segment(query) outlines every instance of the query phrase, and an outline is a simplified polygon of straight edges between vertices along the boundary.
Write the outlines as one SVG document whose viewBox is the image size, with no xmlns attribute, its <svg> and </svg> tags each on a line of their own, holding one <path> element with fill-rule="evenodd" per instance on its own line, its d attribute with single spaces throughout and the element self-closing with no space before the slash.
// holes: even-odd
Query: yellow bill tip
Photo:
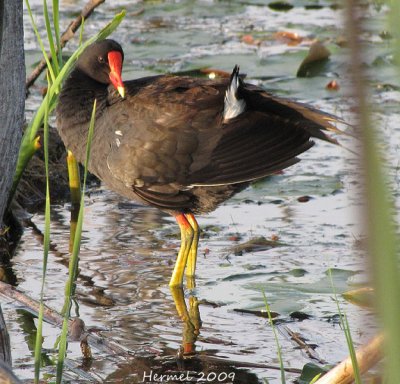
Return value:
<svg viewBox="0 0 400 384">
<path fill-rule="evenodd" d="M 118 92 L 122 98 L 125 98 L 125 88 L 122 86 L 118 86 L 117 89 Z"/>
</svg>

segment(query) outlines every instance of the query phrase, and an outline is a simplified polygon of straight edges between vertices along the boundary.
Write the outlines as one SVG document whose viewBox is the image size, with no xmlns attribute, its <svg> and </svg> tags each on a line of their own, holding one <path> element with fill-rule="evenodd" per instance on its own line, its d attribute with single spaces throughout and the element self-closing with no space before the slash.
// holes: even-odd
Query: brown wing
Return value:
<svg viewBox="0 0 400 384">
<path fill-rule="evenodd" d="M 246 107 L 244 112 L 236 117 L 223 123 L 222 127 L 223 133 L 217 145 L 213 150 L 207 164 L 200 169 L 195 162 L 196 171 L 191 173 L 189 181 L 192 186 L 208 186 L 240 183 L 247 182 L 261 178 L 283 169 L 299 161 L 297 156 L 315 144 L 309 139 L 313 137 L 337 144 L 336 140 L 327 135 L 324 130 L 337 131 L 331 123 L 337 119 L 333 116 L 319 111 L 305 104 L 274 97 L 259 88 L 242 84 L 238 91 L 238 97 L 245 101 Z"/>
<path fill-rule="evenodd" d="M 113 112 L 115 131 L 119 135 L 113 143 L 107 161 L 109 171 L 126 185 L 130 185 L 136 194 L 149 203 L 165 209 L 189 209 L 195 197 L 190 188 L 219 186 L 244 183 L 267 176 L 299 161 L 297 156 L 314 145 L 310 138 L 314 137 L 335 143 L 324 131 L 335 129 L 330 123 L 334 118 L 303 104 L 274 97 L 257 87 L 245 85 L 240 81 L 232 93 L 233 101 L 224 99 L 226 91 L 233 83 L 228 81 L 213 82 L 190 78 L 165 76 L 134 81 L 127 84 L 129 98 L 114 107 L 122 109 L 120 114 Z M 223 119 L 233 113 L 225 114 L 224 105 L 228 102 L 235 104 L 235 97 L 245 106 L 236 117 Z"/>
</svg>

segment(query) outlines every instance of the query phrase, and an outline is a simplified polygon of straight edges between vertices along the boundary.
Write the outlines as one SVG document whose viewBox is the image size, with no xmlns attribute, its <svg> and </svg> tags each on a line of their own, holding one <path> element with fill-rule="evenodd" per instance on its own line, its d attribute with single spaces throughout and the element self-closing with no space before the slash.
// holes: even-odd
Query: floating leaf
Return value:
<svg viewBox="0 0 400 384">
<path fill-rule="evenodd" d="M 374 297 L 374 289 L 370 287 L 363 287 L 363 288 L 352 290 L 345 292 L 342 294 L 343 298 L 352 303 L 353 304 L 357 305 L 362 307 L 371 308 L 373 307 Z"/>
<path fill-rule="evenodd" d="M 312 316 L 303 312 L 299 311 L 293 311 L 295 312 L 291 312 L 289 316 L 290 316 L 291 319 L 293 319 L 301 321 L 310 319 Z"/>
<path fill-rule="evenodd" d="M 294 6 L 291 4 L 287 2 L 283 1 L 276 1 L 268 4 L 268 7 L 275 11 L 287 11 L 291 10 Z"/>
<path fill-rule="evenodd" d="M 253 238 L 248 241 L 234 246 L 229 249 L 229 253 L 232 253 L 236 255 L 240 255 L 244 253 L 253 252 L 257 252 L 267 250 L 271 248 L 283 245 L 283 243 L 276 241 L 266 239 L 265 237 L 261 236 L 262 237 Z"/>
<path fill-rule="evenodd" d="M 320 366 L 316 364 L 312 363 L 307 363 L 303 368 L 300 376 L 297 380 L 298 384 L 309 384 L 313 382 L 315 382 L 314 378 L 323 374 L 329 371 L 329 368 Z"/>
<path fill-rule="evenodd" d="M 307 55 L 301 64 L 297 72 L 297 77 L 312 77 L 319 73 L 323 71 L 325 65 L 331 53 L 320 41 L 315 41 L 310 47 L 309 51 Z"/>
<path fill-rule="evenodd" d="M 288 272 L 291 275 L 295 277 L 302 277 L 306 275 L 307 273 L 308 272 L 304 269 L 300 268 L 295 268 L 297 269 L 293 269 Z"/>
</svg>

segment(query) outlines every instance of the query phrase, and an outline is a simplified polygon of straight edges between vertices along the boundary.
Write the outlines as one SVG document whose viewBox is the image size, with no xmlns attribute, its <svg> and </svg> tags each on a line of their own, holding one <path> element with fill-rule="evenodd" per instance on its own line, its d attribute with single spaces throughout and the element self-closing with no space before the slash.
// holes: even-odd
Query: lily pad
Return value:
<svg viewBox="0 0 400 384">
<path fill-rule="evenodd" d="M 285 245 L 278 241 L 273 240 L 269 240 L 262 236 L 261 237 L 257 237 L 249 240 L 243 243 L 235 245 L 229 249 L 229 253 L 232 253 L 236 255 L 241 255 L 244 253 L 264 251 L 275 247 Z"/>
<path fill-rule="evenodd" d="M 363 307 L 370 308 L 374 307 L 373 306 L 374 296 L 374 289 L 370 287 L 364 287 L 362 288 L 348 291 L 343 293 L 342 295 L 345 299 L 353 304 Z"/>
<path fill-rule="evenodd" d="M 307 363 L 303 368 L 302 372 L 298 380 L 298 384 L 309 384 L 316 381 L 315 380 L 316 376 L 320 377 L 323 374 L 329 371 L 329 368 L 320 366 L 316 364 L 312 363 Z"/>
<path fill-rule="evenodd" d="M 276 1 L 268 4 L 268 7 L 275 11 L 288 11 L 292 9 L 293 7 L 293 5 L 287 2 L 283 1 Z"/>
<path fill-rule="evenodd" d="M 297 77 L 312 77 L 317 75 L 325 71 L 325 66 L 331 54 L 331 52 L 319 41 L 315 41 L 310 47 L 309 51 L 307 55 L 301 64 L 297 72 Z"/>
</svg>

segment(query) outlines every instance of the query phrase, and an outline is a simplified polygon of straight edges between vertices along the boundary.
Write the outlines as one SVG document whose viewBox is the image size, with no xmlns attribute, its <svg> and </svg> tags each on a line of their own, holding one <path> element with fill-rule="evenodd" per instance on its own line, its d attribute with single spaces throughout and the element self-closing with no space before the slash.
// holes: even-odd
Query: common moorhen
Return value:
<svg viewBox="0 0 400 384">
<path fill-rule="evenodd" d="M 299 161 L 296 156 L 313 146 L 312 137 L 338 144 L 323 131 L 337 131 L 332 124 L 337 118 L 306 105 L 274 96 L 259 87 L 245 83 L 239 75 L 239 67 L 235 67 L 230 78 L 212 80 L 170 75 L 153 76 L 122 82 L 121 75 L 124 54 L 120 45 L 112 40 L 104 40 L 90 46 L 83 52 L 63 87 L 57 108 L 57 128 L 66 146 L 80 162 L 84 162 L 89 125 L 94 100 L 97 99 L 96 119 L 90 161 L 88 169 L 114 191 L 138 202 L 156 207 L 174 216 L 181 230 L 181 245 L 169 286 L 182 286 L 184 270 L 188 277 L 194 276 L 199 235 L 199 228 L 194 215 L 207 213 L 254 181 L 265 177 L 292 165 Z"/>
</svg>

